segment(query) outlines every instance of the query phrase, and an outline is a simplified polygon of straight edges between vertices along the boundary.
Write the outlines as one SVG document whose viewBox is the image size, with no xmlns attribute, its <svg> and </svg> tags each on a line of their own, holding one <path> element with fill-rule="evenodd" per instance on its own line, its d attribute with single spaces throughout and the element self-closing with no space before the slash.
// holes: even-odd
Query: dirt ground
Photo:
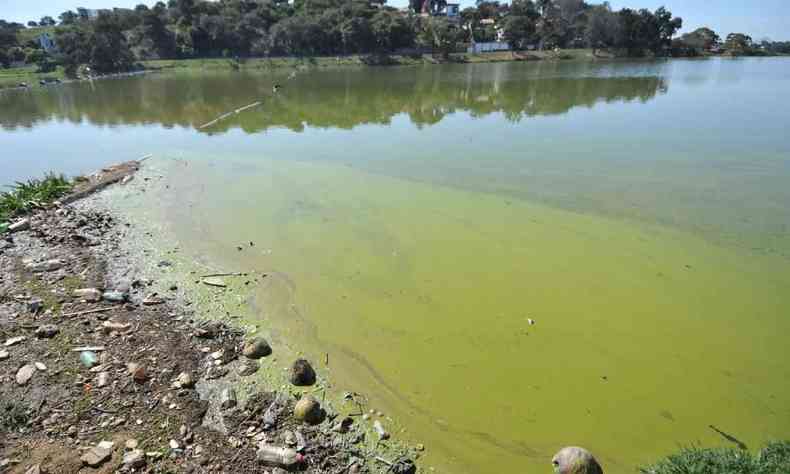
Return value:
<svg viewBox="0 0 790 474">
<path fill-rule="evenodd" d="M 124 266 L 120 246 L 126 225 L 106 212 L 73 205 L 80 199 L 109 185 L 120 185 L 132 178 L 140 163 L 132 162 L 100 171 L 81 183 L 73 196 L 28 218 L 29 228 L 0 236 L 0 472 L 34 474 L 135 472 L 254 473 L 285 472 L 255 460 L 259 446 L 289 447 L 305 458 L 287 470 L 314 473 L 417 472 L 412 460 L 383 455 L 363 440 L 372 435 L 351 418 L 340 417 L 328 406 L 319 408 L 320 416 L 306 424 L 293 415 L 296 397 L 263 389 L 238 404 L 233 387 L 255 371 L 261 355 L 247 353 L 248 340 L 243 332 L 220 322 L 196 320 L 191 309 L 170 295 L 153 293 L 151 281 L 136 275 L 133 268 Z"/>
</svg>

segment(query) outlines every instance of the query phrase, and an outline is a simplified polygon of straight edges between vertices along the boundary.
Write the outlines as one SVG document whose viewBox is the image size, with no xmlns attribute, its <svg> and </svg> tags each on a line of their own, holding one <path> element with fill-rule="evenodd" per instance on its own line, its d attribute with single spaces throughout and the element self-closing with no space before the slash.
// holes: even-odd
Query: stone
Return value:
<svg viewBox="0 0 790 474">
<path fill-rule="evenodd" d="M 576 447 L 565 447 L 558 452 L 552 459 L 552 463 L 556 474 L 603 474 L 602 468 L 592 454 L 584 448 Z"/>
<path fill-rule="evenodd" d="M 106 291 L 102 294 L 102 298 L 106 301 L 120 303 L 126 302 L 129 296 L 125 293 L 120 291 Z"/>
<path fill-rule="evenodd" d="M 18 336 L 9 339 L 5 341 L 4 346 L 6 347 L 10 347 L 26 340 L 27 338 L 24 336 Z"/>
<path fill-rule="evenodd" d="M 195 380 L 189 372 L 181 372 L 174 383 L 179 388 L 183 388 L 187 389 L 195 387 Z"/>
<path fill-rule="evenodd" d="M 246 357 L 252 359 L 259 359 L 268 356 L 272 354 L 272 350 L 268 342 L 262 338 L 254 338 L 247 341 L 243 347 L 242 354 Z"/>
<path fill-rule="evenodd" d="M 38 298 L 33 298 L 27 302 L 27 309 L 29 313 L 33 314 L 37 314 L 41 312 L 44 308 L 44 303 L 42 299 Z"/>
<path fill-rule="evenodd" d="M 259 370 L 260 366 L 258 362 L 254 360 L 245 360 L 238 366 L 238 374 L 241 376 L 249 376 L 255 374 Z"/>
<path fill-rule="evenodd" d="M 159 299 L 155 293 L 154 294 L 147 296 L 142 302 L 143 305 L 148 306 L 163 304 L 164 302 L 165 301 L 160 298 Z"/>
<path fill-rule="evenodd" d="M 225 282 L 221 279 L 216 277 L 210 277 L 202 279 L 202 281 L 205 285 L 210 286 L 222 288 L 224 288 L 227 286 Z"/>
<path fill-rule="evenodd" d="M 308 361 L 304 359 L 297 359 L 294 363 L 291 369 L 290 380 L 291 383 L 296 386 L 310 386 L 316 383 L 316 375 L 314 370 Z"/>
<path fill-rule="evenodd" d="M 44 338 L 48 339 L 56 336 L 59 332 L 59 328 L 54 325 L 43 325 L 36 328 L 35 335 L 39 338 Z"/>
<path fill-rule="evenodd" d="M 47 260 L 47 261 L 28 264 L 26 268 L 34 273 L 39 273 L 55 271 L 63 267 L 63 262 L 57 259 Z"/>
<path fill-rule="evenodd" d="M 129 468 L 135 469 L 143 467 L 146 463 L 146 459 L 145 454 L 142 450 L 137 449 L 133 449 L 125 453 L 122 461 L 123 465 Z"/>
<path fill-rule="evenodd" d="M 89 449 L 81 458 L 82 463 L 90 467 L 98 467 L 108 461 L 111 457 L 111 451 L 108 449 L 101 448 L 97 446 Z"/>
<path fill-rule="evenodd" d="M 112 451 L 112 450 L 114 446 L 114 442 L 105 440 L 97 444 L 97 448 L 98 447 L 102 449 L 106 449 Z"/>
<path fill-rule="evenodd" d="M 379 439 L 384 440 L 388 439 L 390 437 L 389 433 L 385 430 L 382 424 L 379 420 L 375 420 L 373 426 L 374 430 L 375 430 L 379 437 Z"/>
<path fill-rule="evenodd" d="M 130 363 L 127 367 L 130 374 L 135 382 L 139 384 L 145 383 L 148 379 L 148 375 L 144 367 L 134 363 Z"/>
<path fill-rule="evenodd" d="M 16 378 L 16 383 L 19 385 L 26 385 L 36 371 L 36 366 L 33 364 L 26 364 L 17 371 Z"/>
<path fill-rule="evenodd" d="M 318 424 L 323 420 L 324 414 L 319 402 L 315 398 L 310 395 L 305 395 L 295 405 L 293 413 L 295 418 L 299 421 L 311 424 Z"/>
<path fill-rule="evenodd" d="M 171 439 L 169 443 L 170 448 L 175 450 L 176 449 L 180 449 L 180 445 L 179 444 L 176 440 L 172 439 Z"/>
<path fill-rule="evenodd" d="M 220 396 L 220 405 L 222 409 L 228 409 L 237 406 L 237 399 L 235 390 L 232 388 L 226 388 L 221 391 Z"/>
<path fill-rule="evenodd" d="M 83 289 L 77 289 L 73 291 L 72 296 L 76 298 L 80 298 L 88 302 L 99 302 L 102 298 L 102 292 L 95 288 L 85 288 Z"/>
<path fill-rule="evenodd" d="M 12 233 L 30 229 L 30 219 L 24 218 L 8 226 L 8 232 Z"/>
<path fill-rule="evenodd" d="M 37 362 L 34 364 L 37 370 L 42 371 L 46 371 L 47 369 L 46 365 L 40 362 Z"/>
<path fill-rule="evenodd" d="M 1 350 L 3 351 L 0 351 L 0 361 L 7 359 L 10 357 L 9 352 L 5 350 Z"/>
<path fill-rule="evenodd" d="M 97 388 L 101 388 L 107 386 L 109 383 L 109 378 L 110 376 L 109 372 L 103 371 L 105 372 L 100 372 L 97 377 Z"/>
<path fill-rule="evenodd" d="M 108 334 L 114 331 L 122 332 L 127 331 L 133 326 L 130 324 L 126 324 L 109 321 L 104 321 L 102 325 L 103 331 Z"/>
</svg>

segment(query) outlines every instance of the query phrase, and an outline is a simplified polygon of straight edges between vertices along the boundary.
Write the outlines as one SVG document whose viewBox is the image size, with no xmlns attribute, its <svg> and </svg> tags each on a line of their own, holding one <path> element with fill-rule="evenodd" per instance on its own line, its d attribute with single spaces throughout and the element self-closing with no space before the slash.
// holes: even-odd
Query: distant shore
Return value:
<svg viewBox="0 0 790 474">
<path fill-rule="evenodd" d="M 139 70 L 131 72 L 105 75 L 97 78 L 117 77 L 153 71 L 161 72 L 191 70 L 277 70 L 293 68 L 325 68 L 387 66 L 413 66 L 431 64 L 466 64 L 527 61 L 579 61 L 642 60 L 651 58 L 621 57 L 606 51 L 594 51 L 590 49 L 566 49 L 557 51 L 505 51 L 476 54 L 453 53 L 447 59 L 427 54 L 417 56 L 397 55 L 366 56 L 362 55 L 302 57 L 246 58 L 201 58 L 150 60 L 141 62 Z M 0 89 L 26 89 L 19 84 L 26 83 L 28 88 L 45 87 L 55 84 L 88 79 L 84 78 L 66 78 L 62 68 L 50 73 L 37 73 L 35 65 L 25 67 L 0 70 Z M 718 57 L 733 58 L 729 56 L 708 55 L 688 59 L 706 59 Z M 45 85 L 40 84 L 41 80 L 49 83 Z"/>
</svg>

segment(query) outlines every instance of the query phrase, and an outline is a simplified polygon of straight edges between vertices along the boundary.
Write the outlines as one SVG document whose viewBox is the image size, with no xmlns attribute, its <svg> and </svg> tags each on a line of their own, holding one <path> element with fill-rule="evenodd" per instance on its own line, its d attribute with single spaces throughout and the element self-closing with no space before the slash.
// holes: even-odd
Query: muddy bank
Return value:
<svg viewBox="0 0 790 474">
<path fill-rule="evenodd" d="M 276 464 L 286 464 L 289 471 L 321 473 L 366 472 L 417 472 L 412 460 L 419 455 L 390 440 L 384 420 L 372 423 L 362 397 L 351 393 L 334 403 L 304 362 L 288 361 L 290 386 L 269 384 L 255 375 L 277 357 L 278 347 L 234 324 L 229 314 L 208 319 L 178 282 L 163 282 L 161 272 L 172 264 L 164 260 L 150 267 L 126 244 L 137 234 L 134 226 L 87 197 L 107 186 L 127 186 L 140 164 L 133 162 L 105 169 L 78 185 L 75 194 L 30 217 L 28 223 L 0 241 L 0 472 L 22 473 L 131 472 L 283 472 Z M 225 288 L 225 277 L 197 277 L 198 285 Z M 266 275 L 248 275 L 251 282 Z"/>
</svg>

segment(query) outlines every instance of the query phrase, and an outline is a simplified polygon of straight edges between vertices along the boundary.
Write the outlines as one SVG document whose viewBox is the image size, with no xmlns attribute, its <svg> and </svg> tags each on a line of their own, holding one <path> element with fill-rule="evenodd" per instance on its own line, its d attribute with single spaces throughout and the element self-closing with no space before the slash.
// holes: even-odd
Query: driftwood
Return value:
<svg viewBox="0 0 790 474">
<path fill-rule="evenodd" d="M 221 121 L 229 117 L 240 113 L 246 110 L 260 105 L 262 103 L 259 101 L 253 103 L 234 110 L 226 113 L 207 123 L 200 126 L 199 129 L 203 129 L 212 126 Z"/>
</svg>

